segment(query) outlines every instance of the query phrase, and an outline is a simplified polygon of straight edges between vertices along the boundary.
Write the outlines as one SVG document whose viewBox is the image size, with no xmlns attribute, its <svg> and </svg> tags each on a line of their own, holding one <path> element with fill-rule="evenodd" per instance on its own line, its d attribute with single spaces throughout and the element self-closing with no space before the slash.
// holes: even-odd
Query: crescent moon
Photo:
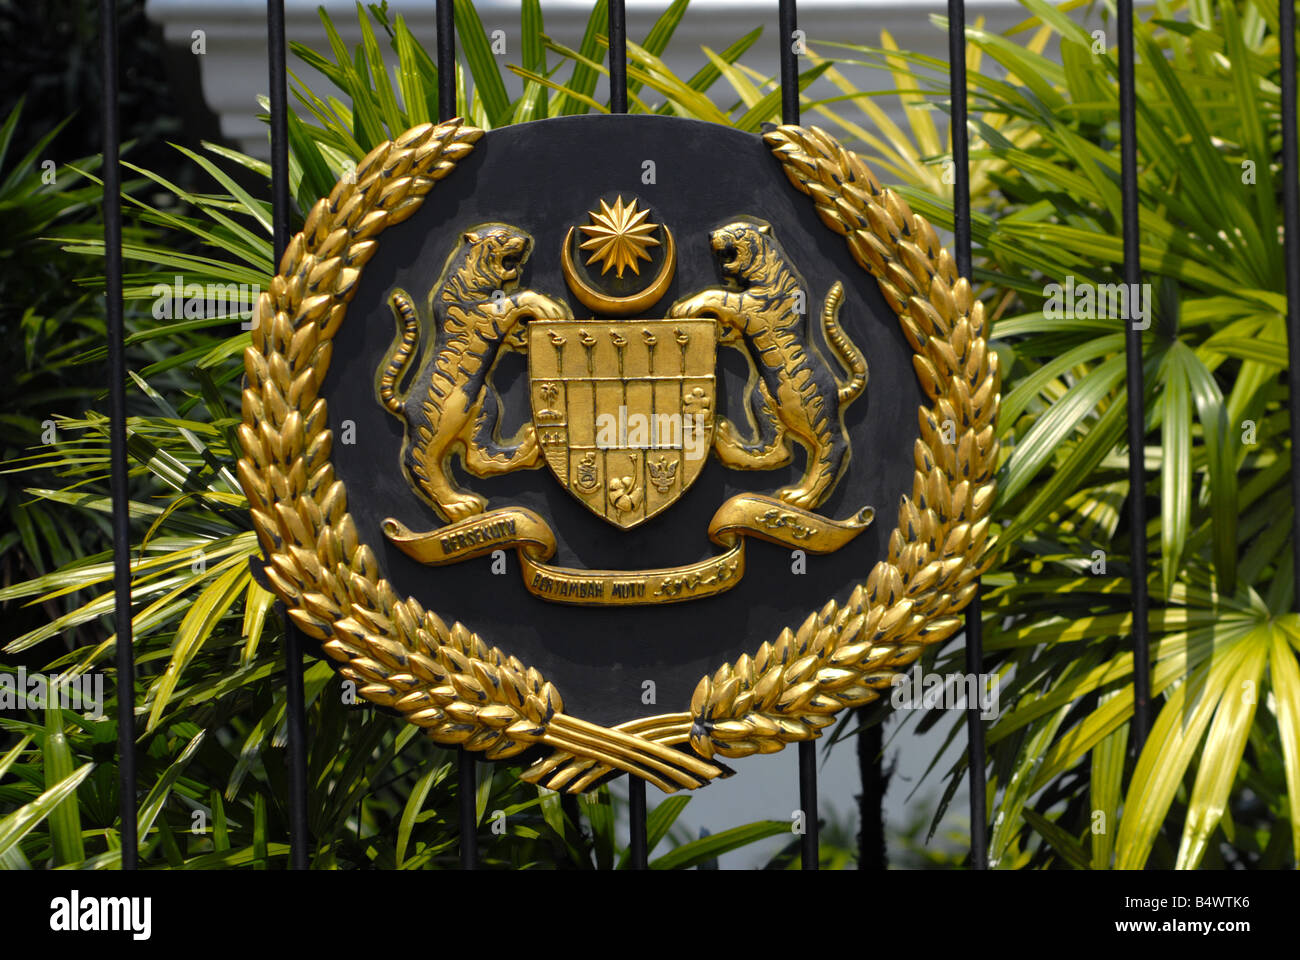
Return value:
<svg viewBox="0 0 1300 960">
<path fill-rule="evenodd" d="M 567 283 L 578 300 L 599 315 L 627 316 L 636 313 L 654 304 L 663 297 L 674 275 L 676 264 L 675 242 L 669 228 L 664 224 L 664 232 L 666 237 L 665 254 L 662 268 L 650 285 L 640 292 L 626 297 L 616 297 L 605 294 L 585 283 L 578 274 L 570 251 L 576 228 L 570 227 L 563 244 L 562 259 L 562 269 Z"/>
</svg>

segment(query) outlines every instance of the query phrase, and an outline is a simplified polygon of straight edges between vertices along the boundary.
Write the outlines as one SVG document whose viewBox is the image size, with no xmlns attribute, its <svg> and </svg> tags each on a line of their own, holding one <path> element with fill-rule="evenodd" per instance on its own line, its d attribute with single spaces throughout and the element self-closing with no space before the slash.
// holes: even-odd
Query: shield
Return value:
<svg viewBox="0 0 1300 960">
<path fill-rule="evenodd" d="M 700 474 L 711 448 L 714 428 L 716 325 L 712 319 L 664 319 L 624 321 L 531 321 L 528 347 L 531 405 L 536 432 L 549 467 L 564 487 L 591 511 L 621 529 L 631 529 L 663 511 L 680 498 Z"/>
</svg>

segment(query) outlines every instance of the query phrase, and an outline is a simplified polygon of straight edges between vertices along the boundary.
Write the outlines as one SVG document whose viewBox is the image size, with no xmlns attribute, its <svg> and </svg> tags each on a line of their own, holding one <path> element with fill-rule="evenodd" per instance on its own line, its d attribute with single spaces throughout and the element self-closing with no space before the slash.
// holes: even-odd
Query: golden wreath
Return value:
<svg viewBox="0 0 1300 960">
<path fill-rule="evenodd" d="M 556 790 L 582 791 L 618 771 L 633 773 L 666 791 L 696 787 L 728 771 L 712 759 L 775 752 L 789 743 L 815 738 L 840 709 L 867 704 L 928 646 L 954 635 L 988 557 L 1000 397 L 997 355 L 987 347 L 984 310 L 929 224 L 875 179 L 857 156 L 816 127 L 780 126 L 763 135 L 794 187 L 811 198 L 823 223 L 845 238 L 856 262 L 875 278 L 914 352 L 913 364 L 929 403 L 920 407 L 912 494 L 902 497 L 888 552 L 842 606 L 832 600 L 800 625 L 699 681 L 688 710 L 604 727 L 565 714 L 561 694 L 534 669 L 394 592 L 348 514 L 345 485 L 334 476 L 325 400 L 319 396 L 336 334 L 379 233 L 414 214 L 429 191 L 467 155 L 484 132 L 455 119 L 436 125 L 424 124 L 378 146 L 313 209 L 281 258 L 279 272 L 259 300 L 246 365 L 239 475 L 264 552 L 268 582 L 300 630 L 317 639 L 366 700 L 397 710 L 436 741 L 504 760 L 542 745 L 551 751 L 524 770 L 524 779 Z"/>
</svg>

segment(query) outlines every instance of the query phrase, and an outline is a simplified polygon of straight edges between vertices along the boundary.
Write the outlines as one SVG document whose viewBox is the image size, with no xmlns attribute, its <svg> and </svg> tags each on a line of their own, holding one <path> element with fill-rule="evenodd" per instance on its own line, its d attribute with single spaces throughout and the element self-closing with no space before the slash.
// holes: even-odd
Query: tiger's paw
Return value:
<svg viewBox="0 0 1300 960">
<path fill-rule="evenodd" d="M 484 512 L 487 506 L 487 499 L 479 495 L 466 492 L 439 499 L 438 506 L 449 522 L 455 522 L 466 519 Z"/>
</svg>

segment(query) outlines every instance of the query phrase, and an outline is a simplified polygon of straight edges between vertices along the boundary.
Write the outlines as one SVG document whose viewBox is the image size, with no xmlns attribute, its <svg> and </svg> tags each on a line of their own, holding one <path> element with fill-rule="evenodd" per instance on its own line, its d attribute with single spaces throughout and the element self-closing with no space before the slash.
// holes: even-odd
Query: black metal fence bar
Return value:
<svg viewBox="0 0 1300 960">
<path fill-rule="evenodd" d="M 436 9 L 436 55 L 437 59 L 439 120 L 446 121 L 456 115 L 456 61 L 453 0 L 437 0 Z"/>
<path fill-rule="evenodd" d="M 476 759 L 471 751 L 461 748 L 458 752 L 458 791 L 459 813 L 460 857 L 461 868 L 465 870 L 476 870 L 478 865 L 477 806 L 477 786 Z"/>
<path fill-rule="evenodd" d="M 477 772 L 477 760 L 472 752 L 462 747 L 457 749 L 457 786 L 459 805 L 459 844 L 461 869 L 474 870 L 478 865 Z M 435 13 L 436 23 L 436 65 L 438 73 L 438 118 L 441 123 L 457 115 L 457 99 L 455 36 L 453 0 L 437 0 Z"/>
<path fill-rule="evenodd" d="M 105 297 L 110 405 L 110 473 L 114 567 L 118 744 L 118 779 L 121 826 L 121 868 L 135 870 L 138 857 L 134 705 L 134 666 L 130 587 L 129 473 L 127 458 L 121 214 L 120 194 L 118 48 L 115 0 L 100 0 L 99 9 L 102 55 L 103 212 L 105 253 Z"/>
<path fill-rule="evenodd" d="M 612 114 L 627 114 L 626 34 L 625 0 L 606 0 L 608 9 L 610 108 Z M 647 812 L 646 782 L 634 774 L 628 773 L 629 808 L 629 867 L 635 870 L 648 869 Z"/>
<path fill-rule="evenodd" d="M 1289 406 L 1291 429 L 1291 481 L 1293 516 L 1292 538 L 1294 587 L 1292 609 L 1300 611 L 1300 443 L 1296 437 L 1300 425 L 1300 341 L 1300 185 L 1297 180 L 1300 173 L 1297 151 L 1297 98 L 1295 24 L 1294 0 L 1281 0 L 1279 16 L 1282 120 L 1283 128 L 1283 171 L 1284 247 L 1287 304 L 1287 329 L 1289 364 Z"/>
<path fill-rule="evenodd" d="M 1126 339 L 1126 374 L 1130 488 L 1129 507 L 1131 581 L 1133 618 L 1134 692 L 1133 747 L 1140 753 L 1148 735 L 1150 686 L 1149 665 L 1145 479 L 1145 411 L 1142 332 L 1130 315 L 1124 318 Z M 1117 5 L 1121 152 L 1122 225 L 1124 246 L 1123 279 L 1129 291 L 1136 291 L 1141 278 L 1139 239 L 1133 16 L 1133 0 L 1119 0 Z M 1128 303 L 1134 302 L 1134 295 L 1130 293 Z"/>
<path fill-rule="evenodd" d="M 779 0 L 778 15 L 778 39 L 780 55 L 780 81 L 782 105 L 782 123 L 797 125 L 800 121 L 800 94 L 798 80 L 798 49 L 796 0 Z M 807 741 L 798 743 L 799 808 L 802 813 L 804 831 L 801 840 L 801 865 L 804 870 L 816 870 L 819 863 L 819 827 L 817 793 L 816 741 Z"/>
<path fill-rule="evenodd" d="M 800 97 L 798 83 L 798 66 L 796 50 L 797 13 L 796 8 L 796 0 L 779 0 L 778 17 L 778 41 L 780 45 L 780 80 L 782 96 L 782 111 L 783 123 L 798 124 L 800 117 Z"/>
<path fill-rule="evenodd" d="M 627 114 L 626 45 L 626 21 L 624 0 L 608 0 L 609 18 L 610 96 L 610 112 L 616 114 Z"/>
<path fill-rule="evenodd" d="M 288 801 L 290 842 L 290 865 L 292 869 L 306 869 L 308 864 L 309 833 L 307 823 L 307 759 L 303 667 L 304 644 L 302 636 L 286 612 L 283 616 L 285 640 Z M 288 165 L 287 96 L 287 75 L 283 0 L 267 0 L 267 20 L 273 220 L 273 246 L 276 270 L 290 240 L 290 199 Z"/>
<path fill-rule="evenodd" d="M 798 746 L 799 806 L 802 816 L 802 834 L 800 840 L 801 870 L 819 870 L 819 859 L 818 774 L 816 764 L 817 759 L 816 740 L 799 742 Z"/>
<path fill-rule="evenodd" d="M 648 810 L 646 792 L 646 781 L 630 773 L 628 778 L 629 798 L 629 852 L 628 859 L 630 870 L 648 870 L 648 855 L 647 822 Z"/>
<path fill-rule="evenodd" d="M 972 252 L 970 210 L 970 182 L 967 111 L 968 89 L 967 80 L 964 0 L 948 0 L 948 23 L 950 90 L 950 134 L 952 143 L 954 246 L 958 275 L 970 281 L 972 276 Z M 967 708 L 968 754 L 971 867 L 979 871 L 987 868 L 987 811 L 984 727 L 979 704 L 973 701 Z M 976 580 L 976 591 L 965 613 L 965 665 L 968 675 L 979 677 L 983 674 L 982 617 L 979 582 Z"/>
</svg>

